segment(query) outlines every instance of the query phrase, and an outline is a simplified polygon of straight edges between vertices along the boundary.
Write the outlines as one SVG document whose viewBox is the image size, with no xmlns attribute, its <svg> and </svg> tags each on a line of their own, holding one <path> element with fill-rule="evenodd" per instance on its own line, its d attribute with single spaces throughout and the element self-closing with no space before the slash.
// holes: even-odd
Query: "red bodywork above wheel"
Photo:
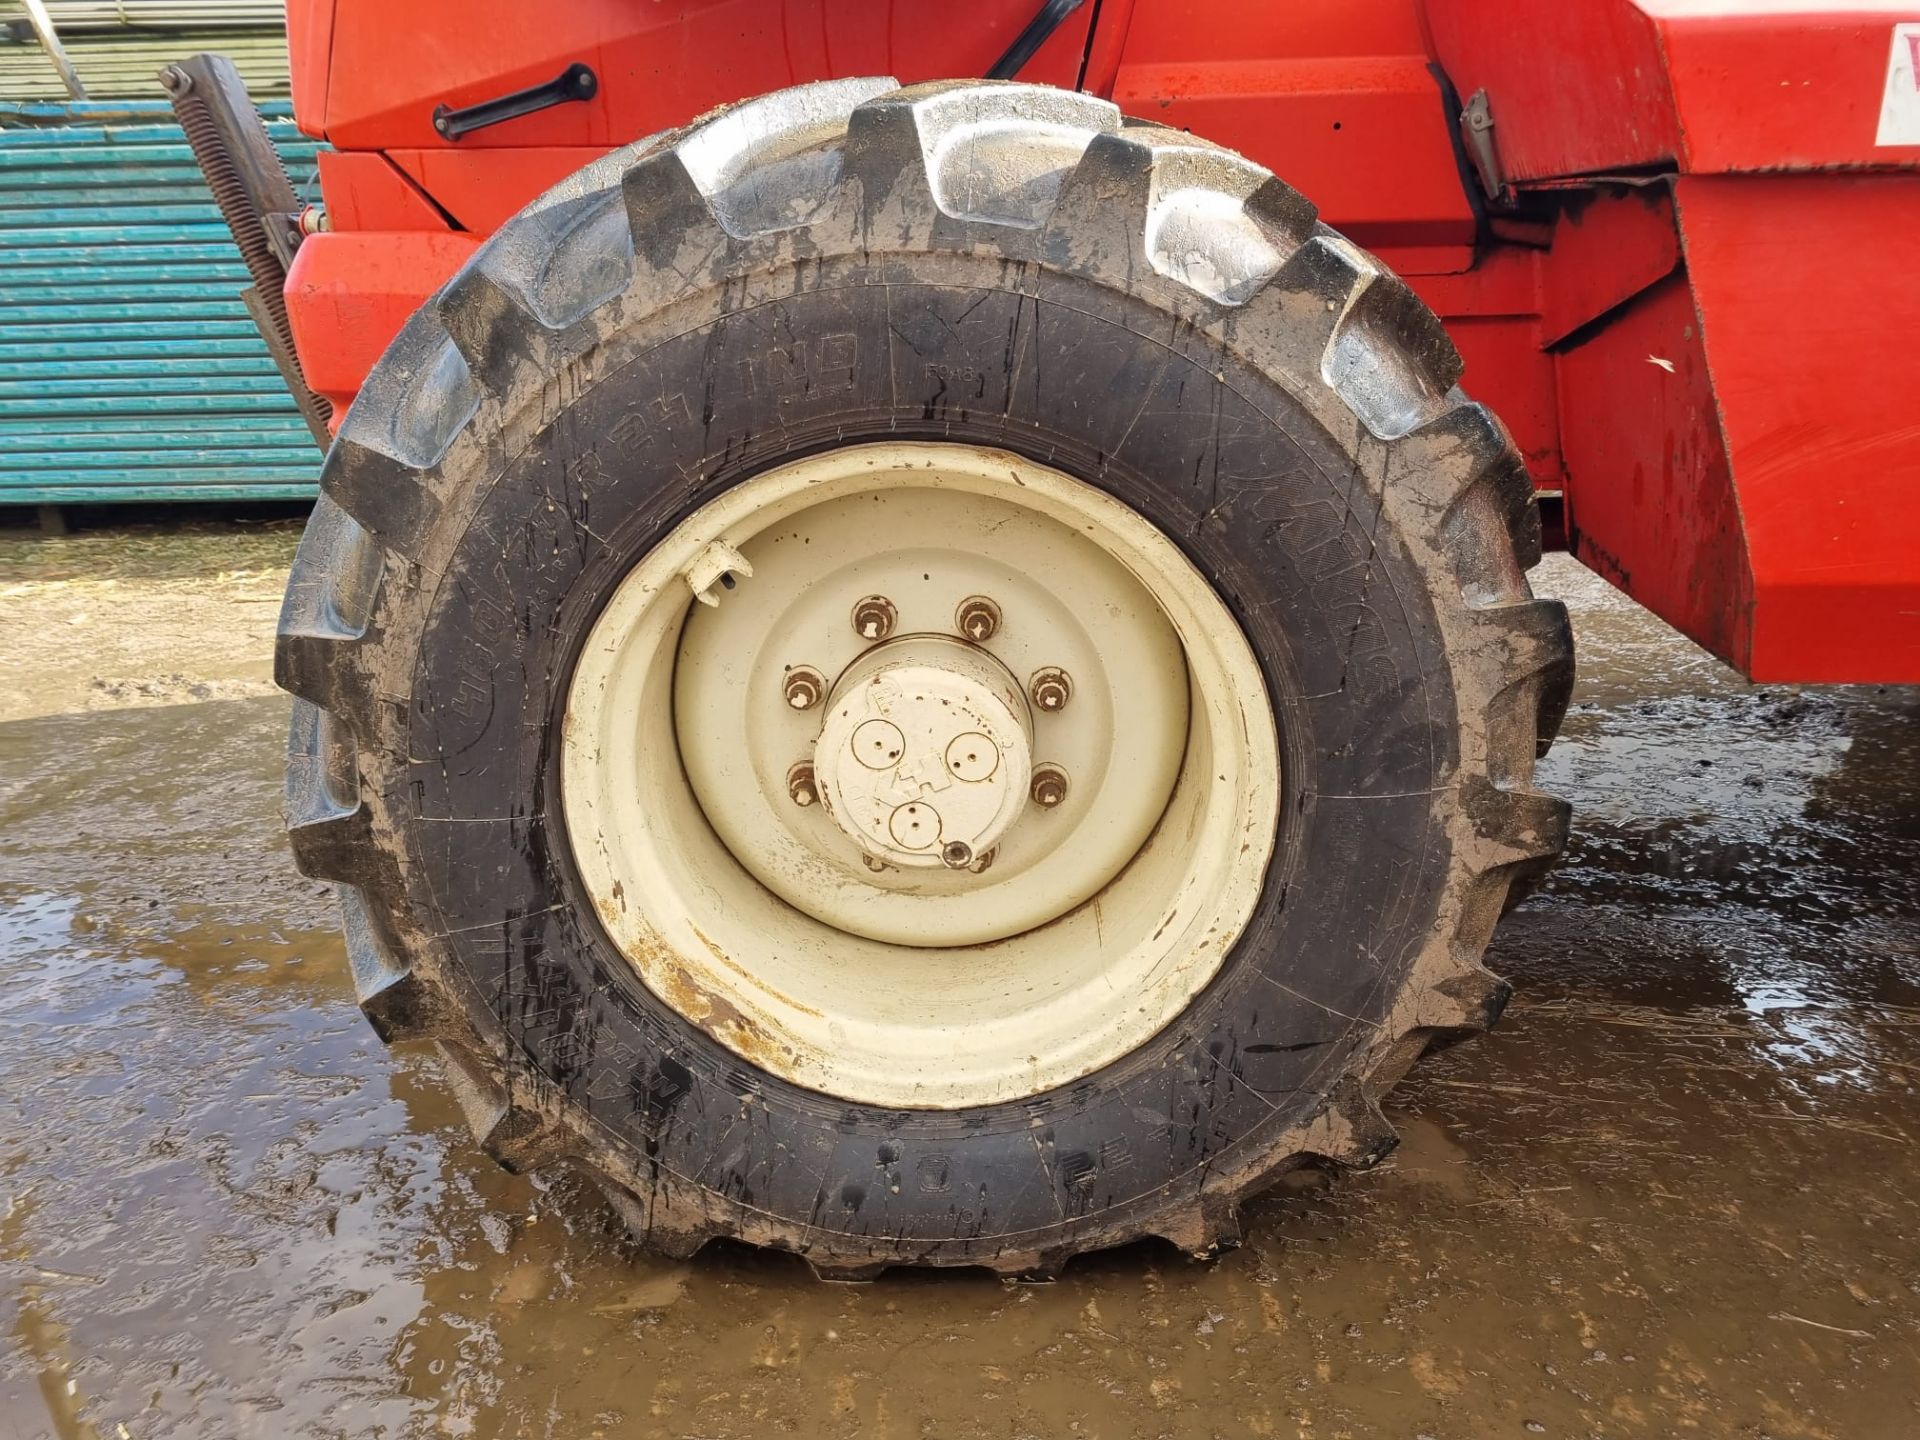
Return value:
<svg viewBox="0 0 1920 1440">
<path fill-rule="evenodd" d="M 1509 424 L 1542 490 L 1562 495 L 1568 543 L 1581 559 L 1745 674 L 1767 680 L 1920 682 L 1920 10 L 1733 0 L 1340 0 L 1105 0 L 1070 13 L 1018 77 L 1110 96 L 1127 112 L 1238 148 L 1315 199 L 1324 218 L 1399 270 L 1445 321 L 1466 363 L 1465 384 Z M 899 0 L 577 0 L 555 8 L 492 0 L 289 0 L 296 118 L 336 148 L 320 162 L 328 228 L 302 244 L 288 280 L 288 308 L 307 381 L 342 412 L 402 322 L 515 210 L 604 151 L 741 97 L 814 79 L 886 73 L 905 81 L 984 74 L 1040 9 L 1038 0 L 982 0 L 957 12 Z M 449 140 L 433 115 L 549 81 L 577 62 L 596 72 L 596 94 Z M 1492 125 L 1461 122 L 1469 105 Z"/>
</svg>

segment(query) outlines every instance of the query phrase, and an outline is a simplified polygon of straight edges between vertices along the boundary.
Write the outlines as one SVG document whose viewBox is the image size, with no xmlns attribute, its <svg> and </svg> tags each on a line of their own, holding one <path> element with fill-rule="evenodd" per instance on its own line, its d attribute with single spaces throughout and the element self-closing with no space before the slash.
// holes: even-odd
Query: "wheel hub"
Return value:
<svg viewBox="0 0 1920 1440">
<path fill-rule="evenodd" d="M 1278 832 L 1278 742 L 1262 676 L 1239 626 L 1205 578 L 1157 528 L 1093 486 L 1001 450 L 939 442 L 853 445 L 805 457 L 737 484 L 669 532 L 629 573 L 593 624 L 569 685 L 561 796 L 574 857 L 601 924 L 656 998 L 753 1065 L 822 1093 L 867 1104 L 958 1109 L 1047 1091 L 1126 1055 L 1167 1024 L 1210 982 L 1255 905 Z"/>
<path fill-rule="evenodd" d="M 833 689 L 814 755 L 814 769 L 827 812 L 866 855 L 900 867 L 971 870 L 988 856 L 1024 808 L 1032 769 L 1031 713 L 1016 680 L 997 659 L 965 641 L 938 635 L 917 635 L 878 645 L 850 666 Z"/>
</svg>

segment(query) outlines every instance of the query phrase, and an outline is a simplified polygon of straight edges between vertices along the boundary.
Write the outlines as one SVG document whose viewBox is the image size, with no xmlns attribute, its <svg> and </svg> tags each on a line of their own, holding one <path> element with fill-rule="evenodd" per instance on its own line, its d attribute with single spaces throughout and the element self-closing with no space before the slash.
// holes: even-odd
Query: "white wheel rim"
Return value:
<svg viewBox="0 0 1920 1440">
<path fill-rule="evenodd" d="M 739 484 L 680 524 L 625 577 L 593 626 L 571 679 L 563 731 L 562 808 L 578 874 L 610 937 L 655 996 L 745 1060 L 794 1083 L 854 1102 L 945 1110 L 1007 1101 L 1058 1087 L 1132 1052 L 1188 1007 L 1236 943 L 1258 901 L 1278 829 L 1278 742 L 1261 672 L 1237 623 L 1199 572 L 1155 526 L 1096 488 L 1002 450 L 918 441 L 850 446 L 794 462 Z M 893 724 L 910 753 L 876 782 L 842 752 L 860 725 Z M 998 607 L 999 627 L 977 646 L 958 635 L 960 601 L 984 594 Z M 870 596 L 892 609 L 888 635 L 858 634 L 853 612 Z M 1049 809 L 1029 799 L 1058 773 L 1066 798 Z M 786 683 L 802 667 L 832 690 L 809 703 L 809 682 Z M 1058 670 L 1069 698 L 1036 683 Z"/>
</svg>

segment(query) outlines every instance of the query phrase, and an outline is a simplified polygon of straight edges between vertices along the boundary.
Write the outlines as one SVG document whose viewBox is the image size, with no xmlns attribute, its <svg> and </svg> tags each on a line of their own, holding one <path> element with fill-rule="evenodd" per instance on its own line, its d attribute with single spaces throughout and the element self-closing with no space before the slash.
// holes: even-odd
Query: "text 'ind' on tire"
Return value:
<svg viewBox="0 0 1920 1440">
<path fill-rule="evenodd" d="M 512 1169 L 568 1164 L 590 1173 L 643 1241 L 681 1255 L 720 1235 L 796 1252 L 835 1279 L 917 1264 L 1045 1273 L 1076 1253 L 1155 1235 L 1199 1255 L 1235 1242 L 1239 1202 L 1300 1163 L 1375 1164 L 1395 1142 L 1377 1102 L 1425 1047 L 1490 1025 L 1507 993 L 1479 960 L 1502 909 L 1562 848 L 1567 809 L 1530 782 L 1564 707 L 1573 664 L 1565 610 L 1527 588 L 1540 537 L 1528 476 L 1500 424 L 1456 389 L 1460 359 L 1412 293 L 1260 166 L 1189 136 L 1129 121 L 1103 100 L 1016 84 L 844 80 L 752 100 L 600 159 L 510 221 L 400 334 L 343 422 L 294 572 L 279 633 L 278 678 L 295 696 L 288 821 L 301 868 L 338 884 L 360 1002 L 383 1037 L 434 1039 L 483 1146 Z"/>
</svg>

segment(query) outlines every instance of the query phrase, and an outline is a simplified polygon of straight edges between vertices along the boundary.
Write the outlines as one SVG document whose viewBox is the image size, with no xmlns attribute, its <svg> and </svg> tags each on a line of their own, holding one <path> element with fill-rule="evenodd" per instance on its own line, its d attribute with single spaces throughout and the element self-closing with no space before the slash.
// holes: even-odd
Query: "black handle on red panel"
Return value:
<svg viewBox="0 0 1920 1440">
<path fill-rule="evenodd" d="M 597 75 L 588 65 L 576 62 L 552 81 L 458 109 L 443 104 L 436 107 L 432 116 L 434 128 L 444 138 L 454 142 L 471 132 L 564 103 L 591 99 L 598 91 Z"/>
</svg>

